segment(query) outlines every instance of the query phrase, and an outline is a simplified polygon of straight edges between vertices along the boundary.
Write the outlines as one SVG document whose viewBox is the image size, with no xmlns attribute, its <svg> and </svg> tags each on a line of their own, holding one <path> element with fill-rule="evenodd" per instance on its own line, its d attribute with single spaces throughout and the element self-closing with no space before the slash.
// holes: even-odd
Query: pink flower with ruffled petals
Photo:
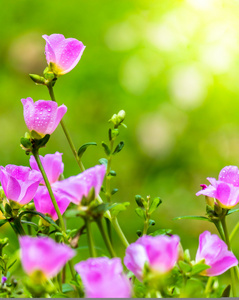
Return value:
<svg viewBox="0 0 239 300">
<path fill-rule="evenodd" d="M 218 181 L 214 178 L 207 178 L 207 179 L 211 184 L 208 186 L 204 186 L 202 190 L 196 193 L 197 196 L 202 195 L 204 195 L 210 197 L 215 198 L 219 201 L 219 205 L 224 208 L 231 208 L 235 206 L 239 201 L 239 172 L 238 167 L 234 166 L 226 166 L 220 171 Z"/>
<path fill-rule="evenodd" d="M 75 251 L 66 245 L 57 243 L 53 240 L 47 237 L 37 237 L 23 236 L 19 238 L 21 253 L 21 260 L 24 271 L 29 275 L 31 275 L 36 271 L 40 271 L 44 274 L 46 278 L 51 278 L 58 274 L 62 268 L 71 258 L 75 256 Z"/>
<path fill-rule="evenodd" d="M 54 221 L 58 219 L 58 216 L 56 211 L 52 203 L 52 201 L 49 195 L 48 189 L 44 186 L 39 186 L 36 193 L 34 197 L 34 202 L 36 210 L 36 211 L 41 212 L 41 213 L 50 215 Z M 69 197 L 65 194 L 61 192 L 54 188 L 52 184 L 52 189 L 53 193 L 61 214 L 63 214 L 69 205 L 70 201 Z"/>
<path fill-rule="evenodd" d="M 170 236 L 163 235 L 155 236 L 156 237 L 146 235 L 140 238 L 134 243 L 130 244 L 126 250 L 126 255 L 124 259 L 124 263 L 129 270 L 132 271 L 139 280 L 143 280 L 143 272 L 145 263 L 147 262 L 149 267 L 152 272 L 159 274 L 164 274 L 169 272 L 173 268 L 176 263 L 178 259 L 179 243 L 180 240 L 178 236 L 174 235 Z"/>
<path fill-rule="evenodd" d="M 238 265 L 238 260 L 231 251 L 229 251 L 227 246 L 224 241 L 221 240 L 216 234 L 212 234 L 208 231 L 206 231 L 200 235 L 199 240 L 199 247 L 197 251 L 196 258 L 196 262 L 199 262 L 204 259 L 206 265 L 210 266 L 210 268 L 203 271 L 201 275 L 210 276 L 217 276 L 225 272 L 230 268 L 234 266 Z"/>
<path fill-rule="evenodd" d="M 105 165 L 98 165 L 96 166 L 88 169 L 76 176 L 72 176 L 64 180 L 57 182 L 54 183 L 54 187 L 60 190 L 61 192 L 66 194 L 70 198 L 72 203 L 79 204 L 84 196 L 87 197 L 91 189 L 94 188 L 95 192 L 95 198 L 97 197 L 101 189 L 102 183 L 106 172 L 106 168 Z"/>
<path fill-rule="evenodd" d="M 42 180 L 42 176 L 40 172 L 32 170 L 28 167 L 12 165 L 7 165 L 5 168 L 1 166 L 0 169 L 0 181 L 5 194 L 8 200 L 11 200 L 17 202 L 22 205 L 29 203 L 33 198 L 36 192 L 40 182 Z"/>
<path fill-rule="evenodd" d="M 123 274 L 123 270 L 120 258 L 114 258 L 110 259 L 106 257 L 100 257 L 98 258 L 91 258 L 85 261 L 83 261 L 75 265 L 75 268 L 81 277 L 85 290 L 86 298 L 131 298 L 131 285 L 128 278 Z"/>
<path fill-rule="evenodd" d="M 39 155 L 41 162 L 46 173 L 48 179 L 50 183 L 51 184 L 57 181 L 58 181 L 59 177 L 63 172 L 64 168 L 64 165 L 62 161 L 62 153 L 57 152 L 54 154 L 47 154 L 43 157 L 44 156 Z M 40 171 L 38 167 L 37 163 L 33 155 L 30 158 L 30 164 L 31 168 L 35 170 Z M 41 184 L 45 184 L 43 179 L 41 183 Z"/>
<path fill-rule="evenodd" d="M 64 105 L 58 106 L 56 102 L 49 100 L 39 100 L 34 103 L 32 98 L 29 97 L 25 99 L 21 99 L 24 109 L 24 116 L 25 122 L 30 132 L 34 130 L 36 132 L 42 137 L 48 134 L 52 134 L 58 125 L 68 108 Z"/>
<path fill-rule="evenodd" d="M 45 52 L 46 58 L 48 64 L 52 63 L 53 71 L 57 76 L 65 74 L 71 71 L 78 63 L 80 59 L 85 48 L 82 42 L 78 41 L 77 39 L 71 38 L 66 38 L 61 34 L 53 34 L 49 36 L 45 35 L 41 36 L 46 40 Z"/>
</svg>

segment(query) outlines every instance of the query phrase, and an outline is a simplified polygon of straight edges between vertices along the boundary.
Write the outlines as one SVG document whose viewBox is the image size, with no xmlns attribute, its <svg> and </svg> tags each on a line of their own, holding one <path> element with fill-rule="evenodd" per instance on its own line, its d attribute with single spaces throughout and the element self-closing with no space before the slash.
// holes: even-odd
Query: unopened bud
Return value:
<svg viewBox="0 0 239 300">
<path fill-rule="evenodd" d="M 45 78 L 41 76 L 34 74 L 29 74 L 30 78 L 38 85 L 45 85 Z"/>
</svg>

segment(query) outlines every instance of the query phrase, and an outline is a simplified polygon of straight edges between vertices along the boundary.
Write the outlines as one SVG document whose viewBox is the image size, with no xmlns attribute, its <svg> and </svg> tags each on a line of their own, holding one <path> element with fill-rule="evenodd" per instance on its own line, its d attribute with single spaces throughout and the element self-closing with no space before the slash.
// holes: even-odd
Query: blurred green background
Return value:
<svg viewBox="0 0 239 300">
<path fill-rule="evenodd" d="M 142 227 L 141 221 L 134 211 L 136 206 L 134 200 L 136 194 L 162 197 L 163 203 L 154 215 L 156 223 L 155 228 L 171 228 L 175 234 L 180 235 L 184 248 L 189 248 L 194 256 L 198 245 L 198 236 L 205 230 L 216 232 L 212 224 L 192 220 L 172 221 L 174 217 L 185 215 L 204 215 L 205 211 L 204 197 L 195 197 L 201 183 L 207 183 L 206 177 L 217 177 L 220 170 L 227 165 L 239 165 L 239 18 L 239 0 L 177 0 L 122 0 L 118 1 L 102 0 L 84 1 L 80 0 L 58 1 L 54 0 L 48 1 L 10 0 L 6 2 L 1 1 L 0 22 L 1 41 L 0 46 L 0 99 L 1 103 L 0 118 L 1 138 L 0 165 L 12 164 L 29 165 L 29 159 L 19 147 L 19 141 L 26 131 L 20 98 L 28 98 L 49 100 L 47 89 L 42 86 L 37 86 L 28 78 L 28 73 L 42 74 L 46 64 L 44 53 L 45 42 L 41 36 L 45 34 L 59 33 L 82 40 L 86 48 L 78 65 L 69 73 L 58 80 L 55 87 L 55 94 L 59 104 L 64 103 L 69 109 L 64 118 L 78 149 L 83 143 L 94 141 L 99 146 L 89 148 L 82 160 L 87 168 L 95 165 L 104 154 L 101 142 L 107 141 L 108 121 L 112 115 L 122 109 L 126 110 L 126 119 L 127 129 L 121 128 L 120 139 L 125 140 L 125 148 L 118 154 L 113 162 L 113 168 L 117 173 L 117 177 L 112 180 L 112 188 L 119 188 L 119 192 L 113 196 L 113 201 L 131 201 L 130 208 L 119 216 L 119 221 L 130 243 L 137 239 L 136 230 Z M 52 136 L 46 149 L 42 150 L 41 154 L 62 152 L 65 165 L 65 177 L 77 174 L 79 171 L 60 126 Z M 229 230 L 238 221 L 238 213 L 229 217 Z M 232 244 L 236 254 L 239 258 L 239 243 L 237 238 Z M 8 233 L 6 225 L 0 229 L 2 237 Z M 97 243 L 101 246 L 101 240 L 96 230 Z M 17 244 L 16 238 L 12 237 L 13 242 Z"/>
</svg>

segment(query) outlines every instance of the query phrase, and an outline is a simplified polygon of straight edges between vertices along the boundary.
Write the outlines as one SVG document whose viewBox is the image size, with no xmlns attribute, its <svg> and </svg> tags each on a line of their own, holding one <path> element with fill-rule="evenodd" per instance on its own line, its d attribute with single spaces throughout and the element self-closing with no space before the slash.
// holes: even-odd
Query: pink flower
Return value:
<svg viewBox="0 0 239 300">
<path fill-rule="evenodd" d="M 97 166 L 90 168 L 76 176 L 72 176 L 64 180 L 54 183 L 54 187 L 58 189 L 63 193 L 64 193 L 69 196 L 72 202 L 76 204 L 80 204 L 81 200 L 82 200 L 83 196 L 87 197 L 92 187 L 95 191 L 95 198 L 97 197 L 100 191 L 104 177 L 106 172 L 106 168 L 105 165 L 97 165 Z"/>
<path fill-rule="evenodd" d="M 40 181 L 42 180 L 42 176 L 40 172 L 31 169 L 23 166 L 7 165 L 5 168 L 1 166 L 0 169 L 0 181 L 7 199 L 15 201 L 22 205 L 24 205 L 31 201 L 35 194 L 39 185 Z"/>
<path fill-rule="evenodd" d="M 62 153 L 57 152 L 54 154 L 46 154 L 44 157 L 40 155 L 39 154 L 41 162 L 46 173 L 48 179 L 50 183 L 51 184 L 57 181 L 58 181 L 59 177 L 63 172 L 64 168 L 64 165 L 62 161 Z M 30 165 L 32 169 L 39 171 L 39 169 L 36 161 L 33 155 L 30 158 Z M 44 180 L 42 180 L 41 184 L 44 184 Z"/>
<path fill-rule="evenodd" d="M 36 210 L 36 211 L 40 212 L 44 214 L 47 214 L 51 216 L 53 220 L 57 220 L 58 216 L 55 209 L 53 205 L 47 189 L 45 186 L 39 186 L 36 193 L 34 197 L 34 202 Z M 64 213 L 70 203 L 70 201 L 68 197 L 64 194 L 59 191 L 52 186 L 52 190 L 56 200 L 58 206 L 61 213 L 62 214 Z"/>
<path fill-rule="evenodd" d="M 57 243 L 53 240 L 47 237 L 37 237 L 23 236 L 19 238 L 21 253 L 21 259 L 24 271 L 29 275 L 31 275 L 36 271 L 40 271 L 44 274 L 46 278 L 50 278 L 55 276 L 62 268 L 66 263 L 69 260 L 75 255 L 75 251 L 66 245 Z"/>
<path fill-rule="evenodd" d="M 56 102 L 48 100 L 49 101 L 43 100 L 39 100 L 34 103 L 32 98 L 29 97 L 21 100 L 24 107 L 24 116 L 25 122 L 30 132 L 33 130 L 43 137 L 47 134 L 52 134 L 58 125 L 68 108 L 64 105 L 58 106 Z"/>
<path fill-rule="evenodd" d="M 53 63 L 53 71 L 57 76 L 65 74 L 69 72 L 76 66 L 80 59 L 85 47 L 82 42 L 78 41 L 77 39 L 71 38 L 66 39 L 62 34 L 53 34 L 49 36 L 45 35 L 41 36 L 46 40 L 45 52 L 46 58 L 48 64 Z"/>
<path fill-rule="evenodd" d="M 81 262 L 75 265 L 75 269 L 80 275 L 85 288 L 86 298 L 131 298 L 131 286 L 129 281 L 127 277 L 123 274 L 123 270 L 120 258 L 114 258 L 110 259 L 106 257 L 100 257 L 98 258 L 91 258 L 85 261 L 81 261 Z"/>
<path fill-rule="evenodd" d="M 177 261 L 178 257 L 178 253 L 179 237 L 175 235 L 171 236 L 162 235 L 154 236 L 144 236 L 140 238 L 134 243 L 128 246 L 126 250 L 126 255 L 124 259 L 124 263 L 129 270 L 132 271 L 139 280 L 143 280 L 143 272 L 145 263 L 147 262 L 150 269 L 154 272 L 160 274 L 164 274 L 168 272 L 173 268 Z"/>
<path fill-rule="evenodd" d="M 200 235 L 199 240 L 199 247 L 197 251 L 196 258 L 196 263 L 204 259 L 205 259 L 205 264 L 211 267 L 202 272 L 202 275 L 211 276 L 217 276 L 223 273 L 232 267 L 237 265 L 238 261 L 232 252 L 228 250 L 228 248 L 224 241 L 221 240 L 218 236 L 207 231 L 206 231 Z"/>
<path fill-rule="evenodd" d="M 218 181 L 214 178 L 207 178 L 207 180 L 212 184 L 210 185 L 205 187 L 205 185 L 202 190 L 196 193 L 197 196 L 202 195 L 215 198 L 219 201 L 219 205 L 224 208 L 231 208 L 235 206 L 239 201 L 239 172 L 238 167 L 234 166 L 226 166 L 220 171 Z"/>
</svg>

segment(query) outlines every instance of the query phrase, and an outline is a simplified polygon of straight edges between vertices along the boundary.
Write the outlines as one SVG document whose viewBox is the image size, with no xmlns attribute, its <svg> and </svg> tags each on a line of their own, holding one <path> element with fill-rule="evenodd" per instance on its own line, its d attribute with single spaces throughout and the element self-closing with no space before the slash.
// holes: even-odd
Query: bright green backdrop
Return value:
<svg viewBox="0 0 239 300">
<path fill-rule="evenodd" d="M 61 1 L 57 0 L 45 1 L 10 0 L 1 2 L 0 19 L 0 63 L 1 67 L 0 78 L 0 120 L 1 136 L 0 165 L 13 164 L 28 165 L 28 158 L 19 146 L 19 141 L 26 131 L 20 99 L 31 96 L 34 100 L 42 99 L 49 100 L 46 87 L 35 86 L 29 78 L 28 73 L 41 74 L 46 66 L 44 51 L 45 41 L 40 37 L 44 34 L 60 33 L 81 40 L 86 46 L 80 62 L 73 71 L 59 79 L 55 87 L 57 102 L 66 104 L 69 110 L 64 118 L 77 147 L 86 142 L 96 141 L 99 146 L 90 148 L 84 156 L 85 167 L 93 167 L 104 154 L 100 143 L 107 140 L 108 119 L 121 109 L 125 109 L 127 129 L 122 128 L 120 138 L 125 141 L 125 147 L 112 164 L 117 176 L 112 182 L 112 187 L 118 187 L 119 191 L 114 197 L 114 201 L 130 201 L 131 205 L 127 212 L 121 214 L 119 220 L 131 243 L 137 238 L 135 231 L 141 227 L 140 219 L 135 214 L 134 194 L 157 196 L 163 198 L 163 204 L 154 216 L 157 228 L 172 228 L 174 233 L 180 235 L 184 247 L 191 249 L 194 257 L 197 247 L 199 234 L 207 229 L 215 233 L 214 225 L 192 220 L 172 221 L 174 217 L 182 215 L 204 215 L 205 208 L 203 196 L 196 197 L 195 193 L 200 189 L 199 185 L 206 182 L 206 177 L 217 177 L 221 168 L 227 165 L 239 165 L 239 11 L 239 1 L 233 0 L 189 0 L 185 1 L 159 0 L 97 0 L 87 1 L 77 0 Z M 79 171 L 61 129 L 58 128 L 41 154 L 62 152 L 65 165 L 65 177 L 77 174 Z M 238 214 L 230 216 L 229 229 L 238 220 Z M 236 237 L 233 245 L 239 258 L 239 244 Z M 95 238 L 100 246 L 101 240 L 97 233 Z M 6 228 L 1 227 L 2 235 L 6 235 Z M 12 241 L 16 244 L 16 239 L 12 236 Z M 85 239 L 81 244 L 86 245 Z"/>
</svg>

